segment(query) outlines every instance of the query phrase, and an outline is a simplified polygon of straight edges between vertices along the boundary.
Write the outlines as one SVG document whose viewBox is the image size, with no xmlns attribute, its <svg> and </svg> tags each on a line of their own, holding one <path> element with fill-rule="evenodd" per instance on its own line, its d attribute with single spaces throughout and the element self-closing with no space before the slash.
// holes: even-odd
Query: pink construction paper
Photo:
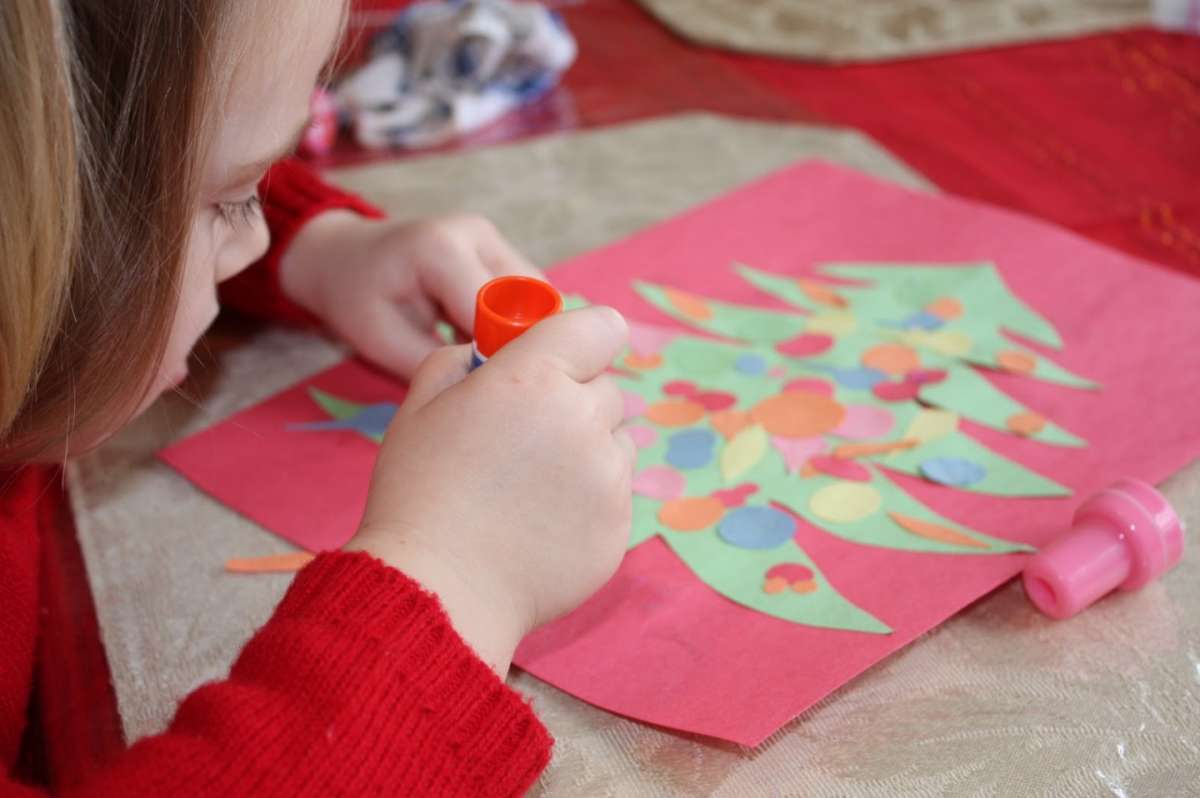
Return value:
<svg viewBox="0 0 1200 798">
<path fill-rule="evenodd" d="M 312 552 L 337 549 L 352 536 L 362 515 L 378 445 L 353 431 L 307 431 L 292 429 L 292 425 L 329 419 L 307 394 L 310 386 L 367 404 L 402 401 L 407 389 L 357 361 L 347 361 L 160 452 L 159 456 L 201 489 L 253 521 Z"/>
<path fill-rule="evenodd" d="M 967 201 L 916 193 L 826 163 L 808 162 L 786 169 L 619 243 L 569 261 L 552 272 L 558 287 L 619 308 L 635 320 L 683 329 L 637 297 L 630 284 L 637 278 L 733 301 L 771 306 L 777 303 L 736 276 L 731 262 L 799 275 L 826 261 L 996 262 L 1014 292 L 1054 322 L 1066 343 L 1062 353 L 1030 346 L 1105 387 L 1097 392 L 1074 390 L 1002 373 L 990 376 L 1005 392 L 1090 442 L 1085 449 L 1062 449 L 964 424 L 982 443 L 1074 489 L 1075 496 L 1062 499 L 1003 499 L 966 493 L 902 475 L 894 478 L 931 509 L 980 532 L 1040 545 L 1064 530 L 1078 501 L 1121 476 L 1158 482 L 1200 454 L 1200 375 L 1187 361 L 1200 340 L 1200 284 L 1094 244 L 1041 222 Z M 578 611 L 529 635 L 516 654 L 516 664 L 562 689 L 605 709 L 658 725 L 755 745 L 829 693 L 1016 574 L 1027 560 L 1024 555 L 972 556 L 913 553 L 854 545 L 800 522 L 797 539 L 842 594 L 895 629 L 887 636 L 797 626 L 735 605 L 706 587 L 656 538 L 629 552 L 616 576 Z M 204 489 L 280 534 L 311 549 L 337 545 L 351 533 L 360 513 L 374 448 L 353 432 L 295 434 L 285 424 L 321 417 L 301 389 L 295 389 L 166 451 L 164 457 Z M 316 377 L 317 386 L 363 403 L 398 397 L 398 389 L 353 363 Z"/>
</svg>

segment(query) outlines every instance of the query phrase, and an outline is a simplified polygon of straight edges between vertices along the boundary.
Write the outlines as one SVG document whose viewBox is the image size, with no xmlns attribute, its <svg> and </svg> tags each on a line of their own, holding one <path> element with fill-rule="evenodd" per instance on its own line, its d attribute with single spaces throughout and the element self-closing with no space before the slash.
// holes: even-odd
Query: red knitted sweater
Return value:
<svg viewBox="0 0 1200 798">
<path fill-rule="evenodd" d="M 364 554 L 325 553 L 299 573 L 273 616 L 242 649 L 226 680 L 202 686 L 184 700 L 166 733 L 137 742 L 100 774 L 64 794 L 87 796 L 230 796 L 431 795 L 498 796 L 524 793 L 549 760 L 551 739 L 528 705 L 475 655 L 453 629 L 438 600 L 405 575 Z M 31 466 L 0 476 L 0 795 L 47 795 L 45 788 L 19 783 L 13 774 L 27 728 L 30 696 L 41 662 L 34 661 L 39 631 L 40 547 L 63 496 L 53 485 L 58 469 Z M 323 184 L 302 166 L 289 162 L 275 167 L 264 182 L 264 208 L 274 239 L 266 258 L 231 284 L 224 298 L 241 310 L 291 320 L 306 319 L 306 314 L 286 300 L 278 288 L 279 259 L 299 227 L 319 212 L 339 207 L 378 217 L 379 212 L 362 201 Z"/>
</svg>

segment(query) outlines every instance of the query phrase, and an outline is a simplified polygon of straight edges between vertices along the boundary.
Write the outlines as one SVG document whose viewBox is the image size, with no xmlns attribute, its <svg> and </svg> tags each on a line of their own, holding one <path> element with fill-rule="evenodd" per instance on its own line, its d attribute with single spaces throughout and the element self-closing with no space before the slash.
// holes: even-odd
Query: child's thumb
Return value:
<svg viewBox="0 0 1200 798">
<path fill-rule="evenodd" d="M 459 345 L 438 348 L 428 355 L 421 363 L 414 374 L 406 397 L 402 406 L 402 411 L 409 412 L 418 410 L 446 390 L 464 379 L 469 371 L 471 359 L 471 345 Z"/>
<path fill-rule="evenodd" d="M 496 354 L 495 359 L 499 362 L 519 353 L 546 358 L 568 376 L 578 382 L 589 382 L 605 371 L 627 343 L 629 333 L 628 326 L 621 314 L 611 307 L 591 306 L 551 316 L 539 322 Z"/>
</svg>

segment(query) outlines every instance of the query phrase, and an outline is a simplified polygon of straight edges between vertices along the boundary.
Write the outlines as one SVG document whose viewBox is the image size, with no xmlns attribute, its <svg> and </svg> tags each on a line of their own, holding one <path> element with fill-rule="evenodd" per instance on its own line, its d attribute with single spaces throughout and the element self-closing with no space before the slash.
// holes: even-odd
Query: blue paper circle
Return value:
<svg viewBox="0 0 1200 798">
<path fill-rule="evenodd" d="M 739 356 L 735 363 L 735 369 L 739 372 L 751 376 L 757 376 L 766 372 L 767 368 L 767 360 L 759 354 L 747 353 Z"/>
<path fill-rule="evenodd" d="M 878 369 L 867 367 L 855 367 L 853 368 L 834 368 L 830 370 L 838 384 L 845 388 L 863 390 L 869 390 L 886 379 L 886 374 Z"/>
<path fill-rule="evenodd" d="M 772 507 L 762 506 L 739 507 L 727 513 L 717 528 L 718 535 L 729 544 L 746 549 L 769 549 L 781 545 L 792 538 L 796 529 L 795 521 L 790 515 Z"/>
<path fill-rule="evenodd" d="M 693 469 L 705 467 L 712 462 L 717 441 L 715 433 L 708 429 L 694 428 L 674 433 L 668 439 L 668 448 L 665 458 L 669 464 L 679 469 Z"/>
<path fill-rule="evenodd" d="M 904 329 L 918 329 L 928 331 L 937 330 L 945 324 L 945 320 L 933 314 L 926 311 L 920 311 L 909 316 L 902 324 Z"/>
<path fill-rule="evenodd" d="M 920 471 L 925 478 L 944 485 L 959 487 L 964 487 L 980 482 L 986 478 L 986 469 L 981 465 L 972 461 L 961 458 L 949 457 L 937 457 L 922 461 L 920 465 Z"/>
</svg>

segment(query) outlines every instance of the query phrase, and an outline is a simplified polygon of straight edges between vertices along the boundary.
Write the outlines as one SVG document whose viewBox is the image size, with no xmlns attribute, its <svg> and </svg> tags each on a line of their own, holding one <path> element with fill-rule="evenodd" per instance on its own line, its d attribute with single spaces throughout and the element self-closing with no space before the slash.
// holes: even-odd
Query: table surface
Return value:
<svg viewBox="0 0 1200 798">
<path fill-rule="evenodd" d="M 553 762 L 534 790 L 534 795 L 1155 795 L 1187 795 L 1200 778 L 1200 568 L 1191 555 L 1170 576 L 1138 593 L 1110 598 L 1071 622 L 1054 623 L 1037 615 L 1011 583 L 848 685 L 753 750 L 649 727 L 604 713 L 518 671 L 509 681 L 528 696 L 558 741 Z M 245 639 L 265 620 L 290 580 L 288 576 L 232 576 L 222 572 L 224 559 L 286 551 L 288 545 L 200 493 L 153 457 L 158 448 L 235 412 L 342 358 L 343 350 L 311 334 L 273 329 L 227 336 L 216 349 L 215 363 L 190 383 L 188 397 L 168 397 L 108 445 L 73 464 L 68 474 L 76 521 L 126 734 L 131 741 L 164 728 L 180 698 L 200 683 L 223 675 Z M 688 115 L 455 155 L 343 170 L 329 176 L 403 218 L 458 208 L 485 213 L 522 249 L 546 265 L 621 237 L 797 159 L 821 157 L 915 187 L 929 187 L 863 136 L 845 131 Z M 1200 469 L 1193 467 L 1171 479 L 1164 489 L 1186 518 L 1200 514 Z"/>
</svg>

